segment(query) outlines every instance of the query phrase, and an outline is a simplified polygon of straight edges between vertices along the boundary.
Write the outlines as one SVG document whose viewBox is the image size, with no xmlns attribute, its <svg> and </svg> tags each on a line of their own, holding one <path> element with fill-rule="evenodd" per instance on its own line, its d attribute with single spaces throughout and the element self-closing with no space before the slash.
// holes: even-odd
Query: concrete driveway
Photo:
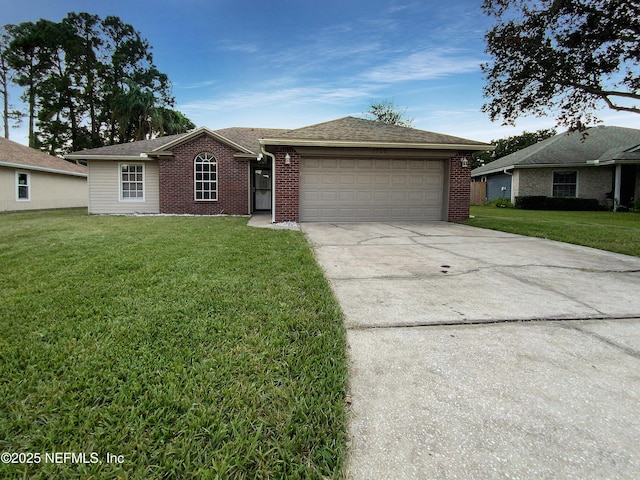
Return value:
<svg viewBox="0 0 640 480">
<path fill-rule="evenodd" d="M 400 224 L 365 223 L 361 224 L 302 224 L 304 230 L 345 312 L 350 360 L 350 442 L 349 475 L 351 479 L 530 478 L 640 478 L 640 259 L 577 246 L 446 223 Z"/>
</svg>

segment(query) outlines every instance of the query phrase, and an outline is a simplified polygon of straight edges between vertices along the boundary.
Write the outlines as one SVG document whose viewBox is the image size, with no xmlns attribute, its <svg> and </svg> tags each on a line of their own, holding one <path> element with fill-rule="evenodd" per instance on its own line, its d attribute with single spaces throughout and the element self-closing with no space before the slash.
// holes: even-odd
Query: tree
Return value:
<svg viewBox="0 0 640 480">
<path fill-rule="evenodd" d="M 483 9 L 486 14 L 497 19 L 497 23 L 485 36 L 488 52 L 493 58 L 493 62 L 481 65 L 487 79 L 483 94 L 491 100 L 482 107 L 493 121 L 500 119 L 506 124 L 513 125 L 518 117 L 530 114 L 539 116 L 555 113 L 557 124 L 574 129 L 584 129 L 587 124 L 597 121 L 596 112 L 603 104 L 616 111 L 640 113 L 640 79 L 638 73 L 640 62 L 640 0 L 484 0 Z"/>
<path fill-rule="evenodd" d="M 117 16 L 108 16 L 101 23 L 105 33 L 105 47 L 111 60 L 107 66 L 105 73 L 105 107 L 102 118 L 108 126 L 109 134 L 109 143 L 125 143 L 141 133 L 139 123 L 142 119 L 131 117 L 126 121 L 124 114 L 128 111 L 133 114 L 134 102 L 139 105 L 152 99 L 159 106 L 173 106 L 174 100 L 170 93 L 171 86 L 167 76 L 158 71 L 154 64 L 150 45 L 131 25 L 123 23 Z M 127 102 L 132 103 L 128 107 L 124 106 Z M 122 122 L 129 122 L 125 126 Z"/>
<path fill-rule="evenodd" d="M 21 120 L 22 114 L 10 105 L 9 96 L 9 88 L 13 80 L 14 72 L 7 62 L 7 52 L 11 39 L 11 35 L 6 27 L 0 27 L 0 94 L 3 98 L 2 115 L 4 130 L 4 137 L 9 139 L 9 128 L 12 120 L 19 126 Z"/>
<path fill-rule="evenodd" d="M 70 13 L 60 23 L 44 20 L 7 26 L 5 36 L 0 36 L 0 90 L 4 95 L 4 117 L 6 125 L 11 114 L 8 105 L 8 85 L 10 81 L 23 88 L 22 98 L 29 106 L 29 144 L 33 147 L 41 147 L 54 154 L 163 135 L 167 131 L 182 133 L 191 129 L 193 124 L 181 114 L 170 109 L 174 105 L 169 78 L 155 67 L 149 43 L 130 25 L 111 15 L 102 20 L 97 16 L 84 13 Z"/>
<path fill-rule="evenodd" d="M 76 81 L 79 87 L 80 100 L 88 114 L 89 125 L 86 130 L 88 135 L 86 147 L 98 147 L 104 145 L 100 136 L 101 123 L 98 117 L 103 101 L 102 88 L 104 84 L 104 76 L 105 66 L 98 57 L 103 51 L 104 41 L 102 37 L 103 33 L 100 17 L 86 13 L 76 13 L 70 12 L 63 21 L 74 31 L 77 39 L 75 50 L 77 58 L 81 58 L 82 62 L 77 66 L 76 75 Z"/>
<path fill-rule="evenodd" d="M 175 110 L 161 107 L 159 109 L 162 120 L 161 128 L 158 135 L 173 135 L 186 132 L 196 128 L 195 124 L 180 112 Z"/>
<path fill-rule="evenodd" d="M 525 131 L 520 135 L 512 136 L 497 140 L 493 140 L 489 143 L 496 145 L 496 149 L 489 152 L 479 152 L 473 154 L 472 168 L 476 168 L 516 152 L 541 141 L 556 135 L 557 133 L 555 129 L 542 129 L 535 132 L 529 132 Z"/>
<path fill-rule="evenodd" d="M 52 38 L 47 36 L 52 33 L 54 23 L 47 20 L 40 20 L 35 24 L 29 21 L 8 28 L 12 38 L 6 53 L 6 59 L 8 64 L 15 72 L 14 82 L 18 85 L 25 88 L 25 92 L 21 98 L 28 104 L 28 128 L 29 146 L 37 148 L 39 144 L 35 130 L 35 123 L 37 112 L 38 88 L 43 81 L 51 65 L 51 52 Z"/>
<path fill-rule="evenodd" d="M 406 112 L 407 108 L 402 109 L 398 107 L 390 100 L 384 100 L 378 103 L 372 103 L 365 115 L 372 120 L 388 124 L 412 128 L 414 119 L 406 117 Z"/>
</svg>

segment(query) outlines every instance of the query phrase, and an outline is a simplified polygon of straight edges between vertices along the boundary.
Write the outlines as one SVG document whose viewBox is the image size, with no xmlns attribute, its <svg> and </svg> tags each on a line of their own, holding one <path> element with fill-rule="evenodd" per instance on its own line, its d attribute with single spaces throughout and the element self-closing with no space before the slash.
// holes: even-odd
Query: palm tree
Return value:
<svg viewBox="0 0 640 480">
<path fill-rule="evenodd" d="M 132 140 L 140 140 L 151 137 L 154 131 L 159 131 L 162 127 L 162 114 L 159 108 L 155 107 L 156 100 L 152 91 L 144 89 L 130 79 L 125 79 L 124 82 L 128 88 L 115 97 L 112 112 L 113 119 L 118 125 L 121 143 Z"/>
</svg>

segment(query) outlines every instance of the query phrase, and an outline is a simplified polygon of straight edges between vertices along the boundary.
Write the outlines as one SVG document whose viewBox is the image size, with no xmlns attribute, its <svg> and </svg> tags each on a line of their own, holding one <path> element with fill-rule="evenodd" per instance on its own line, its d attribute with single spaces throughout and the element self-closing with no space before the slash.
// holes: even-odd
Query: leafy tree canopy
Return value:
<svg viewBox="0 0 640 480">
<path fill-rule="evenodd" d="M 483 0 L 483 11 L 497 20 L 496 25 L 486 33 L 487 52 L 494 60 L 481 66 L 487 79 L 483 94 L 491 100 L 482 108 L 494 120 L 502 120 L 504 124 L 514 124 L 518 117 L 529 115 L 541 116 L 550 112 L 556 116 L 557 124 L 573 129 L 584 129 L 587 124 L 597 121 L 596 111 L 604 105 L 618 111 L 640 113 L 640 0 Z"/>
<path fill-rule="evenodd" d="M 406 116 L 406 112 L 407 108 L 402 109 L 402 108 L 396 106 L 392 100 L 384 100 L 380 102 L 371 104 L 368 111 L 365 114 L 367 118 L 384 123 L 389 124 L 412 128 L 414 119 Z"/>
<path fill-rule="evenodd" d="M 491 141 L 490 143 L 496 145 L 496 149 L 489 152 L 479 152 L 473 154 L 472 168 L 476 168 L 516 152 L 541 141 L 556 135 L 557 133 L 555 129 L 542 129 L 535 132 L 529 132 L 525 131 L 521 135 L 511 136 L 501 139 Z"/>
<path fill-rule="evenodd" d="M 3 87 L 0 92 L 4 97 L 3 117 L 6 126 L 9 118 L 7 79 L 23 89 L 22 100 L 28 105 L 29 141 L 31 147 L 40 147 L 53 155 L 107 144 L 120 143 L 172 133 L 182 133 L 195 127 L 184 115 L 171 109 L 174 103 L 169 78 L 154 65 L 151 46 L 131 25 L 123 23 L 118 17 L 110 16 L 103 19 L 95 15 L 71 12 L 60 23 L 44 20 L 5 26 L 5 34 L 0 45 L 0 80 Z"/>
</svg>

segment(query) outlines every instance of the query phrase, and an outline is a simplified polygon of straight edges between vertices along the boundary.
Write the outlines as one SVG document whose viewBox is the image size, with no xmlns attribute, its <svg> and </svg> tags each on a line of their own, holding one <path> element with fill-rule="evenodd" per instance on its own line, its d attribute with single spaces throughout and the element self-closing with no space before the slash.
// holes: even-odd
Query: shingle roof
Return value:
<svg viewBox="0 0 640 480">
<path fill-rule="evenodd" d="M 577 132 L 568 132 L 562 133 L 504 157 L 472 170 L 472 176 L 482 175 L 524 166 L 547 165 L 568 165 L 585 164 L 596 161 L 603 162 L 608 162 L 625 159 L 633 160 L 638 158 L 638 154 L 631 151 L 640 145 L 640 130 L 620 127 L 613 127 L 600 126 L 587 129 L 585 133 Z"/>
<path fill-rule="evenodd" d="M 65 160 L 17 143 L 5 138 L 0 137 L 0 165 L 9 166 L 13 166 L 30 170 L 38 170 L 68 175 L 81 176 L 87 176 L 87 169 L 85 166 L 72 163 Z"/>
<path fill-rule="evenodd" d="M 335 120 L 284 132 L 282 134 L 266 139 L 320 141 L 335 142 L 378 143 L 419 144 L 489 146 L 488 144 L 458 137 L 411 128 L 387 124 L 381 122 L 352 117 L 349 116 Z"/>
<path fill-rule="evenodd" d="M 261 149 L 259 139 L 281 134 L 288 131 L 284 129 L 262 128 L 253 128 L 234 127 L 217 130 L 215 132 L 224 137 L 240 145 L 257 154 L 259 154 Z"/>
<path fill-rule="evenodd" d="M 459 147 L 467 147 L 471 150 L 488 149 L 489 144 L 452 136 L 352 117 L 346 117 L 339 119 L 293 130 L 264 128 L 252 128 L 234 127 L 212 131 L 203 127 L 188 133 L 85 150 L 68 155 L 67 158 L 110 157 L 114 158 L 125 157 L 133 158 L 160 151 L 166 146 L 168 150 L 182 139 L 186 140 L 200 134 L 214 134 L 256 155 L 260 153 L 262 144 L 290 144 L 294 146 L 306 141 L 316 142 L 320 145 L 344 142 L 350 145 L 363 146 L 370 144 L 389 144 L 397 147 L 424 145 Z"/>
<path fill-rule="evenodd" d="M 281 129 L 232 127 L 224 129 L 212 131 L 204 128 L 200 128 L 191 132 L 169 136 L 161 137 L 149 140 L 144 140 L 120 144 L 85 150 L 68 155 L 69 158 L 87 158 L 100 156 L 125 157 L 139 157 L 143 154 L 148 154 L 155 152 L 162 151 L 164 147 L 172 144 L 179 143 L 182 138 L 186 139 L 199 134 L 206 134 L 206 132 L 212 132 L 232 142 L 257 155 L 260 153 L 260 146 L 259 139 L 265 136 L 277 135 L 287 130 Z"/>
<path fill-rule="evenodd" d="M 79 156 L 87 157 L 96 156 L 139 156 L 143 153 L 149 153 L 182 137 L 188 134 L 178 134 L 176 135 L 166 136 L 148 140 L 143 140 L 89 149 L 71 153 L 69 157 L 73 158 Z"/>
</svg>

